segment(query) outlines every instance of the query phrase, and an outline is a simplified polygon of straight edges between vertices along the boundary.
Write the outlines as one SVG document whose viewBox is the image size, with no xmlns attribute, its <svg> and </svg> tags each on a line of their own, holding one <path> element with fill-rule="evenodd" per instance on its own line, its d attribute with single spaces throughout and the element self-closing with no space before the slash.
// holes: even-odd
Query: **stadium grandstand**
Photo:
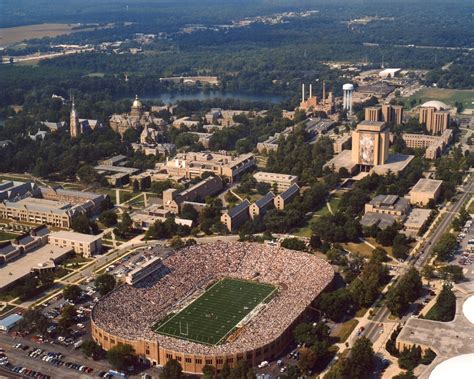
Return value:
<svg viewBox="0 0 474 379">
<path fill-rule="evenodd" d="M 306 320 L 311 311 L 310 306 L 315 299 L 331 282 L 335 273 L 328 263 L 312 255 L 285 249 L 257 244 L 219 241 L 215 243 L 193 246 L 182 249 L 163 259 L 158 269 L 133 285 L 124 284 L 100 300 L 92 310 L 92 338 L 107 350 L 119 344 L 128 344 L 132 346 L 141 361 L 154 365 L 164 365 L 169 359 L 176 359 L 187 373 L 201 374 L 205 365 L 212 365 L 220 371 L 225 363 L 232 367 L 244 359 L 255 366 L 261 361 L 274 359 L 286 349 L 292 340 L 292 331 L 296 325 Z"/>
</svg>

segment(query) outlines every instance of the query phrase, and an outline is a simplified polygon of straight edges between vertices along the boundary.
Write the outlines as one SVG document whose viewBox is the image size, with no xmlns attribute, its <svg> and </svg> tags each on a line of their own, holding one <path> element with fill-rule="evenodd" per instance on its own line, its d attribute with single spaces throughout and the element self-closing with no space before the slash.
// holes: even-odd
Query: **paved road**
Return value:
<svg viewBox="0 0 474 379">
<path fill-rule="evenodd" d="M 466 185 L 463 186 L 465 192 L 460 197 L 457 202 L 451 205 L 447 211 L 444 218 L 431 235 L 424 243 L 420 251 L 424 252 L 417 257 L 410 257 L 408 261 L 408 266 L 401 275 L 413 266 L 420 270 L 423 267 L 430 257 L 433 247 L 439 239 L 448 229 L 453 219 L 474 190 L 474 178 L 470 178 Z M 384 306 L 378 310 L 371 322 L 365 326 L 365 329 L 362 335 L 368 338 L 373 342 L 377 340 L 380 334 L 378 324 L 386 320 L 390 313 L 387 307 Z"/>
</svg>

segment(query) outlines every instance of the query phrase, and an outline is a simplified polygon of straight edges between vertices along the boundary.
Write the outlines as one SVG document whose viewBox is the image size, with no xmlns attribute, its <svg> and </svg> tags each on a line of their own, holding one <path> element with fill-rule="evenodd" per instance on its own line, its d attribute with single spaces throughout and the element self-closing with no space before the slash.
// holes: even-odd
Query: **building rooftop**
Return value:
<svg viewBox="0 0 474 379">
<path fill-rule="evenodd" d="M 235 206 L 231 208 L 227 211 L 228 215 L 232 218 L 238 215 L 244 211 L 246 212 L 248 209 L 250 205 L 250 203 L 246 198 L 244 201 Z"/>
<path fill-rule="evenodd" d="M 269 179 L 282 180 L 286 180 L 291 181 L 297 179 L 297 176 L 285 174 L 269 172 L 265 172 L 259 171 L 253 175 L 256 180 Z"/>
<path fill-rule="evenodd" d="M 296 193 L 299 192 L 300 187 L 296 184 L 291 185 L 286 191 L 282 192 L 279 196 L 284 200 L 288 199 L 290 197 Z"/>
<path fill-rule="evenodd" d="M 272 191 L 269 192 L 261 198 L 256 201 L 255 204 L 260 208 L 265 206 L 269 203 L 272 202 L 275 196 L 275 195 Z"/>
<path fill-rule="evenodd" d="M 56 232 L 52 232 L 49 237 L 62 239 L 72 241 L 77 241 L 85 243 L 91 243 L 100 239 L 101 239 L 101 235 L 92 235 L 75 232 L 69 231 L 60 231 Z"/>
<path fill-rule="evenodd" d="M 46 244 L 46 245 L 36 250 L 31 252 L 20 258 L 14 261 L 10 262 L 6 265 L 0 268 L 0 291 L 12 283 L 28 275 L 32 269 L 48 262 L 50 259 L 55 260 L 61 258 L 72 250 L 68 248 L 64 248 Z"/>
<path fill-rule="evenodd" d="M 408 226 L 414 228 L 421 228 L 421 227 L 426 221 L 429 217 L 432 211 L 430 209 L 414 208 L 408 215 L 408 216 L 405 222 L 405 226 Z"/>
<path fill-rule="evenodd" d="M 376 225 L 381 229 L 384 229 L 394 224 L 396 220 L 395 216 L 387 214 L 369 212 L 362 216 L 360 223 L 364 226 L 369 227 Z"/>
<path fill-rule="evenodd" d="M 409 201 L 396 195 L 378 195 L 370 201 L 370 204 L 374 206 L 374 207 L 387 209 L 398 210 L 402 211 L 409 206 Z"/>
<path fill-rule="evenodd" d="M 442 180 L 438 180 L 422 178 L 415 185 L 410 192 L 415 192 L 432 193 L 436 192 L 441 185 L 442 184 Z"/>
<path fill-rule="evenodd" d="M 2 330 L 8 330 L 14 325 L 20 321 L 23 317 L 20 315 L 16 313 L 14 313 L 0 320 L 0 326 Z"/>
</svg>

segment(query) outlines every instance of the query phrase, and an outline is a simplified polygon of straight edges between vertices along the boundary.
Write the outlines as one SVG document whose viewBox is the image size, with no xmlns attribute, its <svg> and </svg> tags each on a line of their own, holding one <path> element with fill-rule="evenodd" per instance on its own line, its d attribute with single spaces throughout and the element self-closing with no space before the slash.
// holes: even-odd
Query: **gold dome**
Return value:
<svg viewBox="0 0 474 379">
<path fill-rule="evenodd" d="M 138 97 L 138 95 L 136 95 L 135 99 L 132 104 L 132 108 L 141 108 L 142 106 L 142 104 Z"/>
</svg>

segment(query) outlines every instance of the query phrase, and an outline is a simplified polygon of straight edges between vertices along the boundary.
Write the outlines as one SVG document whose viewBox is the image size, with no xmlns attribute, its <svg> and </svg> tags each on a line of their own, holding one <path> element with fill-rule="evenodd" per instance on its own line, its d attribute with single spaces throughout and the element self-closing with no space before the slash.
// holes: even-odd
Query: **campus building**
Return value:
<svg viewBox="0 0 474 379">
<path fill-rule="evenodd" d="M 419 204 L 423 206 L 427 206 L 430 200 L 436 201 L 441 193 L 442 180 L 437 180 L 421 178 L 414 186 L 409 193 L 410 201 L 411 204 Z"/>
<path fill-rule="evenodd" d="M 274 202 L 275 194 L 272 192 L 268 192 L 267 194 L 255 202 L 250 205 L 249 209 L 250 217 L 253 219 L 257 218 L 257 217 L 265 215 L 266 212 L 274 206 Z"/>
<path fill-rule="evenodd" d="M 426 149 L 425 154 L 425 158 L 428 159 L 433 160 L 441 156 L 446 147 L 448 146 L 452 139 L 452 134 L 453 134 L 451 129 L 445 129 L 441 135 L 441 136 L 421 134 L 416 134 L 406 133 L 402 134 L 402 138 L 405 143 L 407 147 L 416 149 L 420 148 L 422 149 Z"/>
<path fill-rule="evenodd" d="M 365 121 L 379 121 L 384 122 L 388 124 L 394 124 L 398 125 L 402 124 L 403 118 L 403 107 L 398 105 L 382 104 L 383 105 L 374 106 L 365 108 Z"/>
<path fill-rule="evenodd" d="M 293 175 L 281 174 L 277 173 L 265 172 L 260 171 L 253 175 L 257 183 L 265 183 L 269 184 L 273 187 L 276 186 L 276 190 L 279 192 L 285 191 L 293 185 L 297 183 L 298 177 Z"/>
<path fill-rule="evenodd" d="M 77 254 L 82 255 L 87 258 L 101 252 L 102 246 L 102 240 L 101 236 L 98 236 L 80 233 L 68 231 L 59 231 L 57 232 L 53 232 L 49 234 L 48 239 L 49 244 L 55 246 L 73 250 Z"/>
<path fill-rule="evenodd" d="M 244 201 L 237 205 L 225 211 L 221 216 L 220 220 L 226 227 L 229 232 L 232 232 L 236 230 L 244 223 L 249 219 L 249 211 L 250 203 L 246 198 Z"/>
<path fill-rule="evenodd" d="M 438 135 L 444 132 L 449 127 L 450 119 L 450 112 L 446 109 L 444 104 L 440 102 L 432 101 L 434 102 L 428 102 L 422 105 L 419 109 L 419 123 L 424 124 L 429 132 L 434 135 Z"/>
<path fill-rule="evenodd" d="M 214 195 L 220 192 L 224 186 L 222 179 L 218 176 L 210 176 L 181 192 L 176 189 L 172 188 L 163 191 L 163 206 L 165 210 L 175 214 L 179 213 L 184 202 L 205 202 L 206 197 Z"/>
<path fill-rule="evenodd" d="M 172 159 L 167 158 L 166 163 L 162 167 L 170 176 L 184 176 L 189 179 L 200 177 L 204 172 L 209 172 L 227 179 L 231 183 L 240 179 L 243 174 L 256 167 L 256 160 L 254 155 L 250 153 L 235 156 L 225 153 L 199 152 L 201 153 L 190 153 L 180 154 Z"/>
<path fill-rule="evenodd" d="M 357 125 L 356 129 L 352 134 L 352 162 L 358 165 L 362 171 L 368 171 L 375 166 L 384 165 L 389 155 L 389 133 L 384 122 L 376 121 L 363 121 Z"/>
<path fill-rule="evenodd" d="M 300 187 L 296 184 L 294 184 L 282 193 L 276 196 L 275 195 L 274 202 L 275 208 L 279 210 L 284 210 L 287 205 L 299 194 Z"/>
</svg>

